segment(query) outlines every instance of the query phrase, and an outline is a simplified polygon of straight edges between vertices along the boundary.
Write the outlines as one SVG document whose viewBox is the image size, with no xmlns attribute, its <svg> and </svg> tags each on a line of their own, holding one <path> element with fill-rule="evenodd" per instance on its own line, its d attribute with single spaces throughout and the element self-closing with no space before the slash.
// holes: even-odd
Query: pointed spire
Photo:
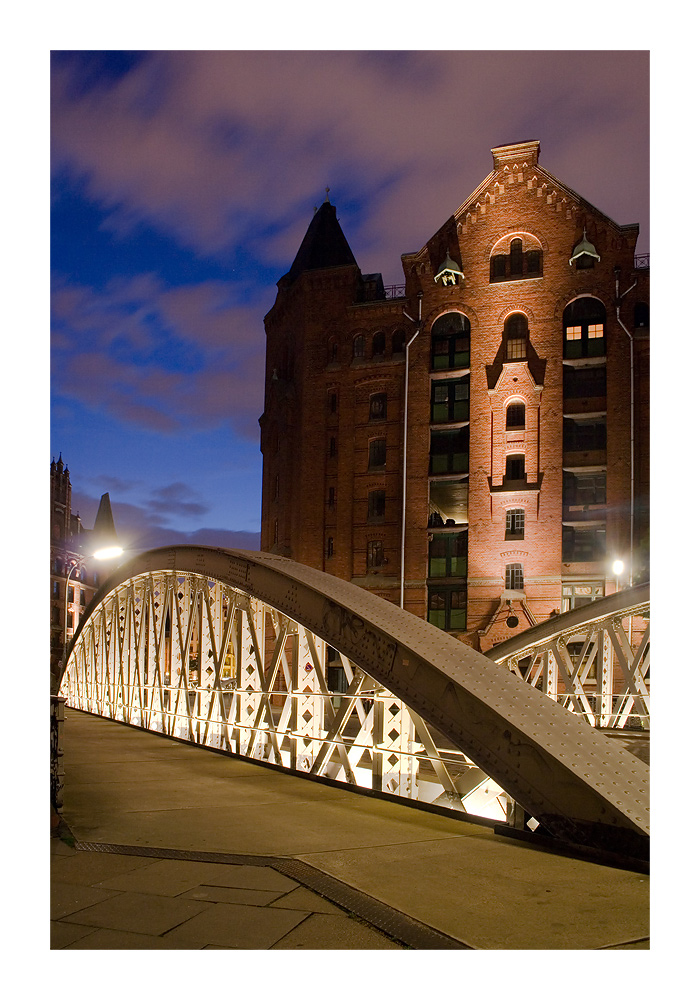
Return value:
<svg viewBox="0 0 700 1000">
<path fill-rule="evenodd" d="M 290 281 L 294 281 L 303 272 L 325 268 L 352 265 L 358 265 L 337 219 L 336 209 L 328 199 L 329 188 L 328 187 L 326 199 L 314 214 L 292 265 L 286 277 Z"/>
</svg>

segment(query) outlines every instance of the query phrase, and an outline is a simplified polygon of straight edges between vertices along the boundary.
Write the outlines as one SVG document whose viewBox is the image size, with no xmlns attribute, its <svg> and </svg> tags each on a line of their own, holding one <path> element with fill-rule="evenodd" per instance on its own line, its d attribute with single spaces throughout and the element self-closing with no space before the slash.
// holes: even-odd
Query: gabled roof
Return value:
<svg viewBox="0 0 700 1000">
<path fill-rule="evenodd" d="M 314 214 L 292 265 L 285 278 L 292 282 L 303 272 L 325 268 L 352 265 L 358 265 L 338 221 L 335 207 L 327 199 Z"/>
</svg>

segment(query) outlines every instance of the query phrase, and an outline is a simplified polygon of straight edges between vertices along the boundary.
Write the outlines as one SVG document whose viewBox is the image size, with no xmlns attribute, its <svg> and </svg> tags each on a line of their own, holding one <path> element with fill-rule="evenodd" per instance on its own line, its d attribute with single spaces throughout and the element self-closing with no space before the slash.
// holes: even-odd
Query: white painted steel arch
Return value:
<svg viewBox="0 0 700 1000">
<path fill-rule="evenodd" d="M 649 767 L 502 667 L 424 621 L 347 582 L 271 554 L 179 545 L 143 553 L 119 568 L 95 596 L 71 644 L 61 689 L 71 705 L 127 721 L 125 695 L 144 726 L 155 713 L 187 722 L 186 737 L 194 738 L 193 726 L 204 726 L 204 743 L 217 724 L 236 753 L 243 730 L 247 755 L 354 783 L 353 760 L 340 731 L 355 706 L 364 729 L 373 731 L 373 787 L 415 797 L 416 770 L 402 766 L 416 741 L 444 780 L 445 802 L 463 792 L 445 772 L 444 760 L 436 759 L 427 723 L 440 732 L 550 832 L 569 842 L 642 855 L 649 849 Z M 334 700 L 325 683 L 322 655 L 326 644 L 339 652 L 344 669 L 357 665 L 349 690 Z M 226 694 L 222 680 L 225 648 L 236 631 L 236 718 L 224 718 Z M 200 675 L 196 692 L 189 692 L 183 663 L 197 629 L 200 636 L 199 670 L 210 675 L 208 683 Z M 284 685 L 297 699 L 285 702 L 281 719 L 273 717 L 273 679 L 284 674 Z M 180 682 L 162 685 L 166 647 L 170 650 L 167 670 L 179 671 Z M 208 716 L 191 712 L 192 699 L 206 695 Z M 362 699 L 377 690 L 372 717 L 361 709 Z M 292 741 L 293 751 L 285 756 L 280 740 L 283 734 Z M 293 658 L 285 652 L 290 634 L 295 636 Z M 270 638 L 264 658 L 259 651 L 267 630 Z M 321 703 L 330 711 L 330 718 L 314 708 Z M 172 699 L 186 708 L 178 717 Z"/>
</svg>

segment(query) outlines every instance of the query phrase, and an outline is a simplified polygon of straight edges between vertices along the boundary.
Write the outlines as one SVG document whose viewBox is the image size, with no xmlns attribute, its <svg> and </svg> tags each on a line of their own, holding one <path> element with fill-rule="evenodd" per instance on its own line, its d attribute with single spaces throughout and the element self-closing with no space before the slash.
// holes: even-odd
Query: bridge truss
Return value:
<svg viewBox="0 0 700 1000">
<path fill-rule="evenodd" d="M 95 596 L 70 647 L 61 687 L 69 706 L 296 772 L 517 824 L 525 811 L 557 837 L 636 852 L 648 833 L 646 791 L 648 768 L 518 677 L 434 627 L 351 585 L 277 556 L 184 546 L 148 552 L 122 567 Z"/>
</svg>

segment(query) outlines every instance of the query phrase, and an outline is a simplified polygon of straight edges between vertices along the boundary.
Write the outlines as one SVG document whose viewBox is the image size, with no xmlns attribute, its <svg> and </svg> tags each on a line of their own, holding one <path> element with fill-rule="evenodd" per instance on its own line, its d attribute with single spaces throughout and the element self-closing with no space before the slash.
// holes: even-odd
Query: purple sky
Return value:
<svg viewBox="0 0 700 1000">
<path fill-rule="evenodd" d="M 287 271 L 326 186 L 361 270 L 383 272 L 385 284 L 402 282 L 400 254 L 419 249 L 492 169 L 491 146 L 539 138 L 543 166 L 620 224 L 640 222 L 639 253 L 649 251 L 649 53 L 625 51 L 391 51 L 57 52 L 51 60 L 52 247 L 51 454 L 61 452 L 71 471 L 75 509 L 91 528 L 101 493 L 109 490 L 118 529 L 126 548 L 141 549 L 180 540 L 253 548 L 258 546 L 261 468 L 257 422 L 263 405 L 264 316 L 274 302 L 276 281 Z"/>
</svg>

